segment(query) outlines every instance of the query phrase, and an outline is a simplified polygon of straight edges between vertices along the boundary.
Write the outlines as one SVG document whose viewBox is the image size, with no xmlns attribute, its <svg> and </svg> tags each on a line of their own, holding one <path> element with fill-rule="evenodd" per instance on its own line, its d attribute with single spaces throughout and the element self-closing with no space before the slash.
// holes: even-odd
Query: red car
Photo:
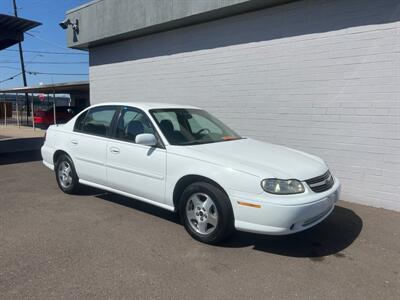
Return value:
<svg viewBox="0 0 400 300">
<path fill-rule="evenodd" d="M 37 110 L 34 114 L 34 118 L 35 126 L 43 128 L 46 128 L 53 124 L 54 124 L 54 114 L 53 109 L 52 107 L 47 110 Z M 60 124 L 65 123 L 68 121 L 77 114 L 80 110 L 79 111 L 76 107 L 66 106 L 60 106 L 56 107 L 56 120 L 57 124 Z"/>
</svg>

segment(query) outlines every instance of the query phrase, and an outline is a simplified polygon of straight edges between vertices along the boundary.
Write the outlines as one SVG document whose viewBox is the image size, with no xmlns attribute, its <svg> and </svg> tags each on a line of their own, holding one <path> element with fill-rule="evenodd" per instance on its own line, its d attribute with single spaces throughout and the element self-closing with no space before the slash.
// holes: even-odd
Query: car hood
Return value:
<svg viewBox="0 0 400 300">
<path fill-rule="evenodd" d="M 180 152 L 183 155 L 232 169 L 258 176 L 261 178 L 270 178 L 291 179 L 306 180 L 321 175 L 327 171 L 327 166 L 324 161 L 317 157 L 300 151 L 281 146 L 246 138 L 244 139 L 190 146 L 174 146 L 175 150 Z"/>
</svg>

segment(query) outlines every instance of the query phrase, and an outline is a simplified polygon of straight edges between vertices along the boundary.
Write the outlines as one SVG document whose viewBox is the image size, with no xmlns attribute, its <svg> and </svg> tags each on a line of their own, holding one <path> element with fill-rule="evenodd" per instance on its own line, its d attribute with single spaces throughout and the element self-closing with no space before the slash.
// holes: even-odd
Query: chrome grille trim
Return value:
<svg viewBox="0 0 400 300">
<path fill-rule="evenodd" d="M 333 186 L 334 182 L 333 176 L 331 174 L 329 170 L 324 174 L 304 181 L 307 183 L 311 190 L 317 193 L 323 192 L 330 189 Z"/>
</svg>

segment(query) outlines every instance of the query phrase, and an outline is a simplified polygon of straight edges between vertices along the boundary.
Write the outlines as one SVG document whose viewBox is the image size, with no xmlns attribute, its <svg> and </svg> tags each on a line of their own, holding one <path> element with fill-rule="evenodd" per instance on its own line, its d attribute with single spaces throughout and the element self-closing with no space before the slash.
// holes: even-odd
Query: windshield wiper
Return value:
<svg viewBox="0 0 400 300">
<path fill-rule="evenodd" d="M 215 143 L 222 142 L 233 141 L 237 140 L 244 139 L 243 137 L 239 137 L 239 138 L 230 139 L 226 140 L 217 140 L 199 141 L 199 140 L 184 142 L 176 145 L 195 145 L 204 144 Z"/>
<path fill-rule="evenodd" d="M 196 145 L 200 144 L 207 143 L 209 142 L 199 141 L 188 141 L 190 142 L 186 142 L 178 144 L 179 145 Z"/>
</svg>

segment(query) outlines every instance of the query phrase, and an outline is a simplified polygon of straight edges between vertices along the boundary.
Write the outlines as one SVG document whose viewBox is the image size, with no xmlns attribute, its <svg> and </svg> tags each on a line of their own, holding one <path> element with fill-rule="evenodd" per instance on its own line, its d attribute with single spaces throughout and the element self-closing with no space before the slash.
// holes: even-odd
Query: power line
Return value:
<svg viewBox="0 0 400 300">
<path fill-rule="evenodd" d="M 59 73 L 45 72 L 27 71 L 30 75 L 56 75 L 65 76 L 86 76 L 89 74 L 87 73 Z"/>
<path fill-rule="evenodd" d="M 26 64 L 54 64 L 58 65 L 63 64 L 87 64 L 89 63 L 85 61 L 69 62 L 57 62 L 53 61 L 45 62 L 27 61 Z M 19 63 L 18 61 L 0 61 L 0 64 L 14 64 Z"/>
<path fill-rule="evenodd" d="M 55 55 L 88 55 L 88 53 L 82 53 L 64 52 L 59 52 L 47 51 L 29 50 L 24 50 L 24 52 L 31 53 L 35 53 Z M 18 52 L 18 50 L 12 49 L 6 49 L 3 51 L 14 52 Z"/>
<path fill-rule="evenodd" d="M 20 68 L 14 67 L 4 66 L 0 66 L 0 68 L 11 69 L 16 70 L 20 70 Z"/>
<path fill-rule="evenodd" d="M 0 81 L 0 83 L 2 83 L 7 81 L 12 80 L 16 77 L 22 74 L 22 72 L 19 73 L 14 75 L 6 79 Z"/>
<path fill-rule="evenodd" d="M 32 75 L 42 75 L 40 74 L 47 75 L 75 75 L 79 76 L 88 75 L 88 73 L 62 73 L 44 72 L 30 70 L 26 70 L 26 72 Z M 3 68 L 16 70 L 20 70 L 21 69 L 16 67 L 0 66 L 0 68 Z"/>
<path fill-rule="evenodd" d="M 64 50 L 69 48 L 66 47 L 53 42 L 42 38 L 32 34 L 33 33 L 25 32 L 26 35 L 33 37 L 39 40 L 55 47 L 60 48 Z"/>
<path fill-rule="evenodd" d="M 85 73 L 58 73 L 46 72 L 42 72 L 30 71 L 26 70 L 26 74 L 27 73 L 30 75 L 42 75 L 61 76 L 86 76 L 89 74 Z M 23 73 L 21 72 L 10 77 L 0 81 L 0 83 L 15 79 L 15 77 L 19 76 Z"/>
</svg>

